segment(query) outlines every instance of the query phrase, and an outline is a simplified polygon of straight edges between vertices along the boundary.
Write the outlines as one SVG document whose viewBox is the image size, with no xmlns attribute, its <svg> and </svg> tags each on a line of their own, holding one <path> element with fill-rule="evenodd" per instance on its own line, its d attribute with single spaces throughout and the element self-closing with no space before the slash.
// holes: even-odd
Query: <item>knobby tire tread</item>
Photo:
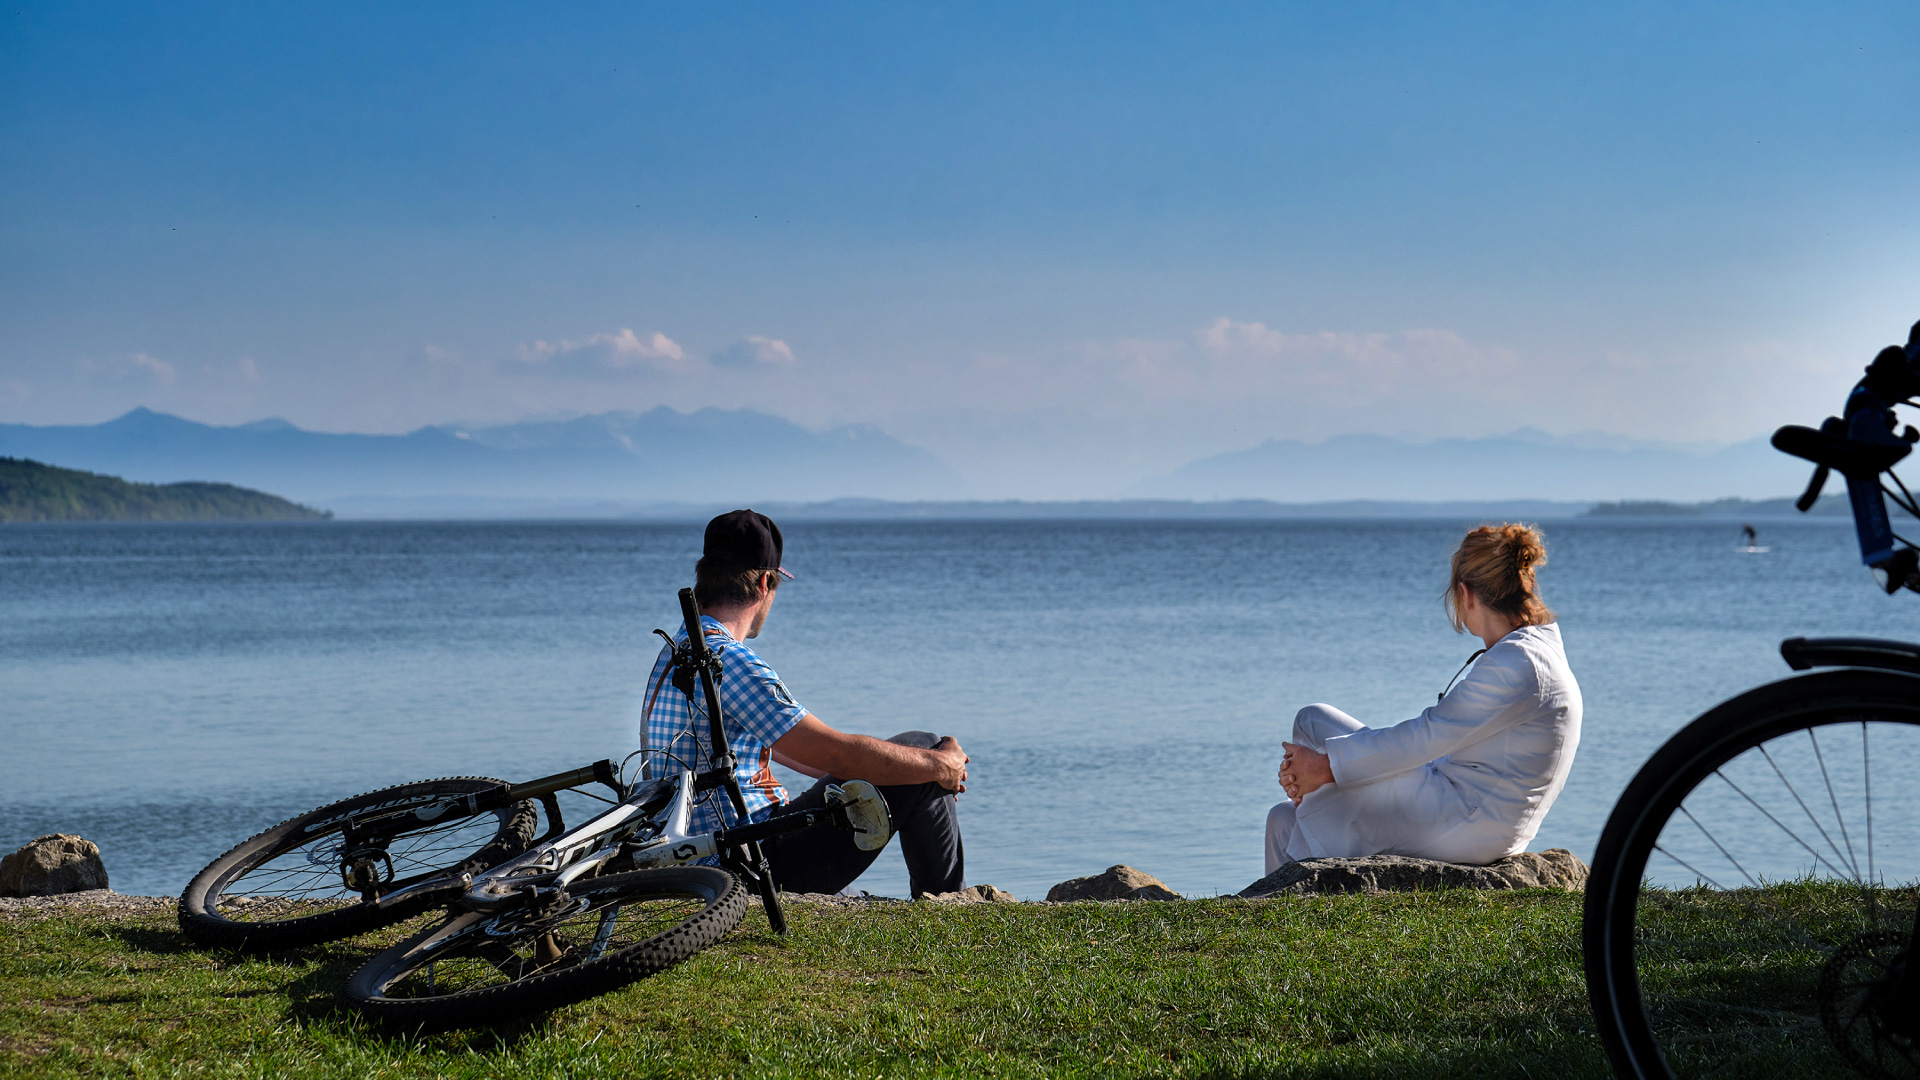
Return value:
<svg viewBox="0 0 1920 1080">
<path fill-rule="evenodd" d="M 365 801 L 396 797 L 397 793 L 442 785 L 497 786 L 505 781 L 487 777 L 455 776 L 403 783 L 338 800 L 287 819 L 235 845 L 198 872 L 180 896 L 177 919 L 185 937 L 204 947 L 263 952 L 305 947 L 364 933 L 411 918 L 435 905 L 436 898 L 426 897 L 384 909 L 361 903 L 291 920 L 244 922 L 227 919 L 217 913 L 218 897 L 210 895 L 236 862 L 258 854 L 256 866 L 302 845 L 285 843 L 295 827 L 317 816 L 335 814 Z M 530 847 L 538 828 L 538 814 L 532 802 L 522 800 L 511 805 L 495 836 L 456 865 L 471 870 L 485 869 Z"/>
<path fill-rule="evenodd" d="M 400 999 L 384 997 L 377 989 L 415 968 L 410 955 L 447 925 L 442 924 L 413 936 L 373 958 L 350 977 L 344 996 L 359 1013 L 388 1029 L 426 1032 L 496 1024 L 582 1002 L 669 969 L 722 940 L 744 917 L 749 907 L 748 891 L 735 875 L 712 867 L 684 866 L 633 871 L 582 883 L 598 890 L 632 886 L 631 896 L 684 894 L 685 888 L 673 888 L 674 880 L 706 880 L 714 883 L 708 890 L 720 894 L 702 909 L 667 930 L 596 960 L 501 985 L 435 998 Z"/>
</svg>

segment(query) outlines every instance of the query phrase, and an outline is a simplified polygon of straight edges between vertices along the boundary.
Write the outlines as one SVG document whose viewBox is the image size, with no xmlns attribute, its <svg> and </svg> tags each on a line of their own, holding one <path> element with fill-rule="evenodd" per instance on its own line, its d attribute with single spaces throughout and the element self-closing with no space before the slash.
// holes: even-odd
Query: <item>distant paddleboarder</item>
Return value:
<svg viewBox="0 0 1920 1080">
<path fill-rule="evenodd" d="M 1751 524 L 1744 524 L 1742 528 L 1743 535 L 1746 547 L 1753 548 L 1757 546 L 1757 532 Z"/>
</svg>

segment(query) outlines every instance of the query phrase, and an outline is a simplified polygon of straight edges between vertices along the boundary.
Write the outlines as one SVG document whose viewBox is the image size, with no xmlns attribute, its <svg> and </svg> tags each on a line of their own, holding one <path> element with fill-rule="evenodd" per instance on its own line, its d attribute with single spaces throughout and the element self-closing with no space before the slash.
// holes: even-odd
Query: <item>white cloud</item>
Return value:
<svg viewBox="0 0 1920 1080">
<path fill-rule="evenodd" d="M 171 386 L 177 379 L 177 370 L 171 363 L 161 360 L 143 352 L 137 352 L 129 355 L 128 360 L 134 368 L 148 372 L 157 383 Z"/>
<path fill-rule="evenodd" d="M 899 391 L 920 397 L 911 407 L 968 407 L 1005 411 L 1056 409 L 1098 420 L 1135 422 L 1167 432 L 1181 427 L 1223 438 L 1227 427 L 1268 437 L 1319 437 L 1349 430 L 1383 430 L 1400 433 L 1448 434 L 1479 426 L 1499 431 L 1516 425 L 1467 414 L 1510 406 L 1540 392 L 1540 369 L 1531 369 L 1510 349 L 1476 343 L 1444 328 L 1388 332 L 1284 332 L 1262 324 L 1221 317 L 1181 339 L 1122 339 L 1081 343 L 1051 353 L 1019 357 L 985 354 L 963 364 L 915 370 Z"/>
<path fill-rule="evenodd" d="M 523 361 L 539 364 L 564 362 L 577 369 L 597 367 L 609 371 L 640 370 L 680 370 L 684 368 L 685 350 L 658 330 L 643 338 L 629 328 L 622 328 L 616 333 L 597 333 L 582 339 L 563 339 L 556 342 L 541 340 L 520 346 L 519 355 Z"/>
<path fill-rule="evenodd" d="M 709 361 L 718 366 L 741 368 L 765 365 L 791 365 L 797 362 L 789 345 L 783 340 L 751 335 L 712 354 Z"/>
<path fill-rule="evenodd" d="M 142 379 L 161 386 L 170 386 L 178 381 L 178 371 L 174 365 L 144 352 L 134 352 L 103 361 L 82 356 L 73 363 L 80 372 L 101 376 L 116 383 L 125 382 L 130 379 Z"/>
<path fill-rule="evenodd" d="M 1376 398 L 1429 400 L 1431 395 L 1506 398 L 1523 365 L 1511 350 L 1474 344 L 1450 330 L 1430 328 L 1366 333 L 1327 331 L 1292 334 L 1277 331 L 1260 322 L 1239 322 L 1223 317 L 1197 332 L 1194 342 L 1212 363 L 1210 387 L 1216 390 L 1261 388 L 1296 393 L 1320 390 L 1364 393 Z"/>
</svg>

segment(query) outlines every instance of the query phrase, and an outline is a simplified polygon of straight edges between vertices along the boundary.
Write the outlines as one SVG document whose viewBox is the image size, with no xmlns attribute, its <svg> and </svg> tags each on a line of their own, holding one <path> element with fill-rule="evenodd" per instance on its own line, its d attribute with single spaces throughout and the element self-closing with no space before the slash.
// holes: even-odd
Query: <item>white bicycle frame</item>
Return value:
<svg viewBox="0 0 1920 1080">
<path fill-rule="evenodd" d="M 640 782 L 617 804 L 583 824 L 483 872 L 428 880 L 381 896 L 375 906 L 388 907 L 422 894 L 459 888 L 464 893 L 453 904 L 474 911 L 494 910 L 526 897 L 530 888 L 540 892 L 564 891 L 572 882 L 601 869 L 625 853 L 634 869 L 680 865 L 709 858 L 738 843 L 831 823 L 852 829 L 861 848 L 874 851 L 888 843 L 892 829 L 884 801 L 872 784 L 857 780 L 827 786 L 827 807 L 705 833 L 689 833 L 696 785 L 695 773 L 682 769 L 674 778 Z"/>
</svg>

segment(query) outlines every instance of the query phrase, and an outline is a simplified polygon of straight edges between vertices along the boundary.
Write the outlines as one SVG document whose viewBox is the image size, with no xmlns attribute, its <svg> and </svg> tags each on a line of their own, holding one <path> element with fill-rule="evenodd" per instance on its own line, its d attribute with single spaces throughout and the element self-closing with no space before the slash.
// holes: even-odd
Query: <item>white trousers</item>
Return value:
<svg viewBox="0 0 1920 1080">
<path fill-rule="evenodd" d="M 1302 709 L 1296 714 L 1290 742 L 1323 752 L 1328 739 L 1367 727 L 1362 722 L 1329 705 L 1315 704 Z M 1265 873 L 1271 874 L 1286 862 L 1312 856 L 1304 848 L 1297 854 L 1288 853 L 1296 834 L 1297 808 L 1291 800 L 1285 799 L 1271 808 L 1267 820 L 1265 836 Z"/>
<path fill-rule="evenodd" d="M 1273 807 L 1268 814 L 1265 842 L 1265 871 L 1270 874 L 1286 862 L 1319 857 L 1353 857 L 1380 854 L 1406 855 L 1464 864 L 1487 864 L 1524 847 L 1528 838 L 1512 823 L 1486 814 L 1432 764 L 1425 767 L 1363 783 L 1327 785 L 1307 795 L 1298 806 L 1287 800 Z M 1333 706 L 1314 703 L 1297 713 L 1290 742 L 1324 752 L 1327 741 L 1367 726 Z"/>
</svg>

